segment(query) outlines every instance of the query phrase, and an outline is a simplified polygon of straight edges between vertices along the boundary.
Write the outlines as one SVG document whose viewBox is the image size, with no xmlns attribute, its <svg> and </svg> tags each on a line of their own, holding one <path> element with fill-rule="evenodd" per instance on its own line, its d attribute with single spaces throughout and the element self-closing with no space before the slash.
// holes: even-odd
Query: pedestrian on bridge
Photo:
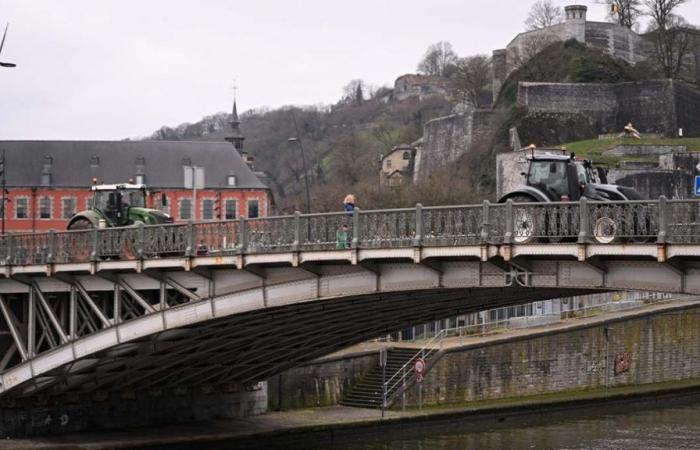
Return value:
<svg viewBox="0 0 700 450">
<path fill-rule="evenodd" d="M 348 214 L 352 214 L 354 210 L 355 206 L 355 198 L 353 194 L 349 194 L 347 195 L 346 195 L 343 201 L 344 205 L 344 209 Z"/>
</svg>

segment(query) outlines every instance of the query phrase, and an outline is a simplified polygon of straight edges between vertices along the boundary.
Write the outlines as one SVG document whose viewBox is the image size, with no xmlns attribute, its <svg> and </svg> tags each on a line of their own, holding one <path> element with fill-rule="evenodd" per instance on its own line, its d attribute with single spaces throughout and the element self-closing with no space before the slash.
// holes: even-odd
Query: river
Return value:
<svg viewBox="0 0 700 450">
<path fill-rule="evenodd" d="M 558 417 L 554 421 L 545 419 L 534 423 L 525 421 L 489 427 L 478 431 L 464 431 L 464 423 L 457 423 L 432 430 L 423 428 L 419 435 L 391 435 L 344 442 L 307 448 L 331 448 L 335 450 L 438 450 L 476 449 L 483 450 L 509 449 L 627 450 L 682 449 L 700 449 L 700 403 L 691 405 L 639 411 L 632 407 L 629 413 L 617 412 L 612 414 L 590 413 L 583 417 L 576 418 L 576 410 L 567 412 L 565 417 Z"/>
</svg>

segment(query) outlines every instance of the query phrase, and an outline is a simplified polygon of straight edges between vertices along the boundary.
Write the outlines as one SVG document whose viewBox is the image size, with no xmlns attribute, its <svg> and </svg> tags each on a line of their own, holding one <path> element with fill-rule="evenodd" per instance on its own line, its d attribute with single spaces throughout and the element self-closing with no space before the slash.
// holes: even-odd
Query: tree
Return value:
<svg viewBox="0 0 700 450">
<path fill-rule="evenodd" d="M 669 78 L 678 78 L 684 67 L 684 60 L 690 49 L 690 42 L 688 34 L 683 28 L 686 24 L 682 17 L 674 13 L 678 7 L 688 0 L 644 0 L 645 12 L 652 20 L 651 26 L 652 30 L 649 34 L 654 44 L 654 57 L 663 75 Z"/>
<path fill-rule="evenodd" d="M 366 87 L 366 83 L 361 79 L 356 79 L 349 82 L 343 89 L 343 102 L 348 103 L 353 103 L 359 105 L 363 103 L 365 96 L 364 92 Z"/>
<path fill-rule="evenodd" d="M 458 57 L 454 51 L 451 44 L 445 41 L 441 41 L 431 45 L 427 50 L 421 61 L 419 62 L 417 70 L 421 73 L 427 75 L 439 76 L 444 77 L 449 76 L 450 71 L 453 69 Z"/>
<path fill-rule="evenodd" d="M 554 43 L 560 41 L 560 38 L 555 34 L 544 32 L 532 33 L 521 36 L 521 40 L 517 46 L 512 46 L 508 51 L 507 59 L 510 65 L 515 68 L 519 68 L 526 63 L 533 57 Z"/>
<path fill-rule="evenodd" d="M 631 29 L 637 25 L 639 19 L 642 15 L 642 0 L 597 0 L 598 3 L 607 5 L 608 9 L 607 17 L 610 21 Z"/>
<path fill-rule="evenodd" d="M 460 59 L 457 64 L 453 82 L 453 91 L 455 96 L 459 102 L 463 102 L 475 108 L 482 106 L 480 103 L 481 94 L 488 89 L 492 79 L 491 70 L 491 59 L 484 55 L 479 55 Z"/>
<path fill-rule="evenodd" d="M 562 22 L 564 17 L 563 12 L 561 8 L 553 4 L 551 0 L 539 0 L 533 4 L 528 14 L 525 24 L 527 30 L 543 29 Z"/>
</svg>

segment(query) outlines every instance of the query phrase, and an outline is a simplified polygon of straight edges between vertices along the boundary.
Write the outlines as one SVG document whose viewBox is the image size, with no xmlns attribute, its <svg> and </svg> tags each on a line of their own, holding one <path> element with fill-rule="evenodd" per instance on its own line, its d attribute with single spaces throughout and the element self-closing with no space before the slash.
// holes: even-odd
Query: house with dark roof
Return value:
<svg viewBox="0 0 700 450">
<path fill-rule="evenodd" d="M 239 128 L 239 121 L 234 100 L 231 135 L 225 139 L 229 142 L 141 141 L 0 141 L 0 149 L 5 155 L 4 171 L 6 187 L 6 199 L 2 219 L 4 231 L 64 230 L 68 220 L 76 211 L 88 208 L 91 195 L 89 188 L 93 183 L 110 184 L 130 182 L 147 185 L 150 191 L 160 193 L 151 197 L 152 205 L 172 215 L 175 221 L 229 220 L 241 217 L 258 217 L 267 215 L 270 210 L 271 192 L 252 170 L 252 160 L 243 150 L 244 137 Z"/>
</svg>

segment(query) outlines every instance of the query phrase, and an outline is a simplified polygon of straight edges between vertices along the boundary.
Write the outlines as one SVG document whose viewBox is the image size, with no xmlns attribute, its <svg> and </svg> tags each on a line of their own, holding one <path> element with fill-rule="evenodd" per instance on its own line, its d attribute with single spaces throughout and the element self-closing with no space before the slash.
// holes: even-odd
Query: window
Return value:
<svg viewBox="0 0 700 450">
<path fill-rule="evenodd" d="M 225 200 L 225 219 L 228 220 L 236 219 L 237 215 L 237 201 L 232 199 L 229 199 Z"/>
<path fill-rule="evenodd" d="M 236 186 L 236 179 L 235 175 L 228 175 L 227 178 L 227 186 L 231 187 Z"/>
<path fill-rule="evenodd" d="M 407 151 L 406 150 L 403 154 L 403 159 L 406 160 L 410 160 L 411 158 L 411 152 Z"/>
<path fill-rule="evenodd" d="M 390 169 L 392 165 L 391 164 L 391 160 L 389 159 L 387 159 L 385 165 L 386 168 L 389 169 Z"/>
<path fill-rule="evenodd" d="M 65 198 L 65 196 L 62 200 L 62 218 L 67 219 L 71 218 L 76 212 L 76 198 L 72 197 Z"/>
<path fill-rule="evenodd" d="M 15 198 L 15 211 L 17 219 L 24 219 L 28 218 L 28 198 Z"/>
<path fill-rule="evenodd" d="M 52 199 L 49 197 L 40 197 L 39 202 L 39 218 L 44 219 L 50 219 L 52 216 Z"/>
<path fill-rule="evenodd" d="M 145 184 L 145 176 L 143 175 L 136 175 L 135 178 L 135 183 L 138 184 Z"/>
<path fill-rule="evenodd" d="M 248 203 L 248 217 L 251 218 L 255 218 L 259 217 L 259 201 L 257 200 L 249 200 Z"/>
<path fill-rule="evenodd" d="M 214 200 L 212 199 L 204 199 L 202 202 L 202 218 L 205 220 L 212 220 L 214 217 Z"/>
<path fill-rule="evenodd" d="M 192 217 L 192 203 L 191 199 L 181 199 L 179 203 L 179 216 L 181 220 L 190 220 Z"/>
</svg>

